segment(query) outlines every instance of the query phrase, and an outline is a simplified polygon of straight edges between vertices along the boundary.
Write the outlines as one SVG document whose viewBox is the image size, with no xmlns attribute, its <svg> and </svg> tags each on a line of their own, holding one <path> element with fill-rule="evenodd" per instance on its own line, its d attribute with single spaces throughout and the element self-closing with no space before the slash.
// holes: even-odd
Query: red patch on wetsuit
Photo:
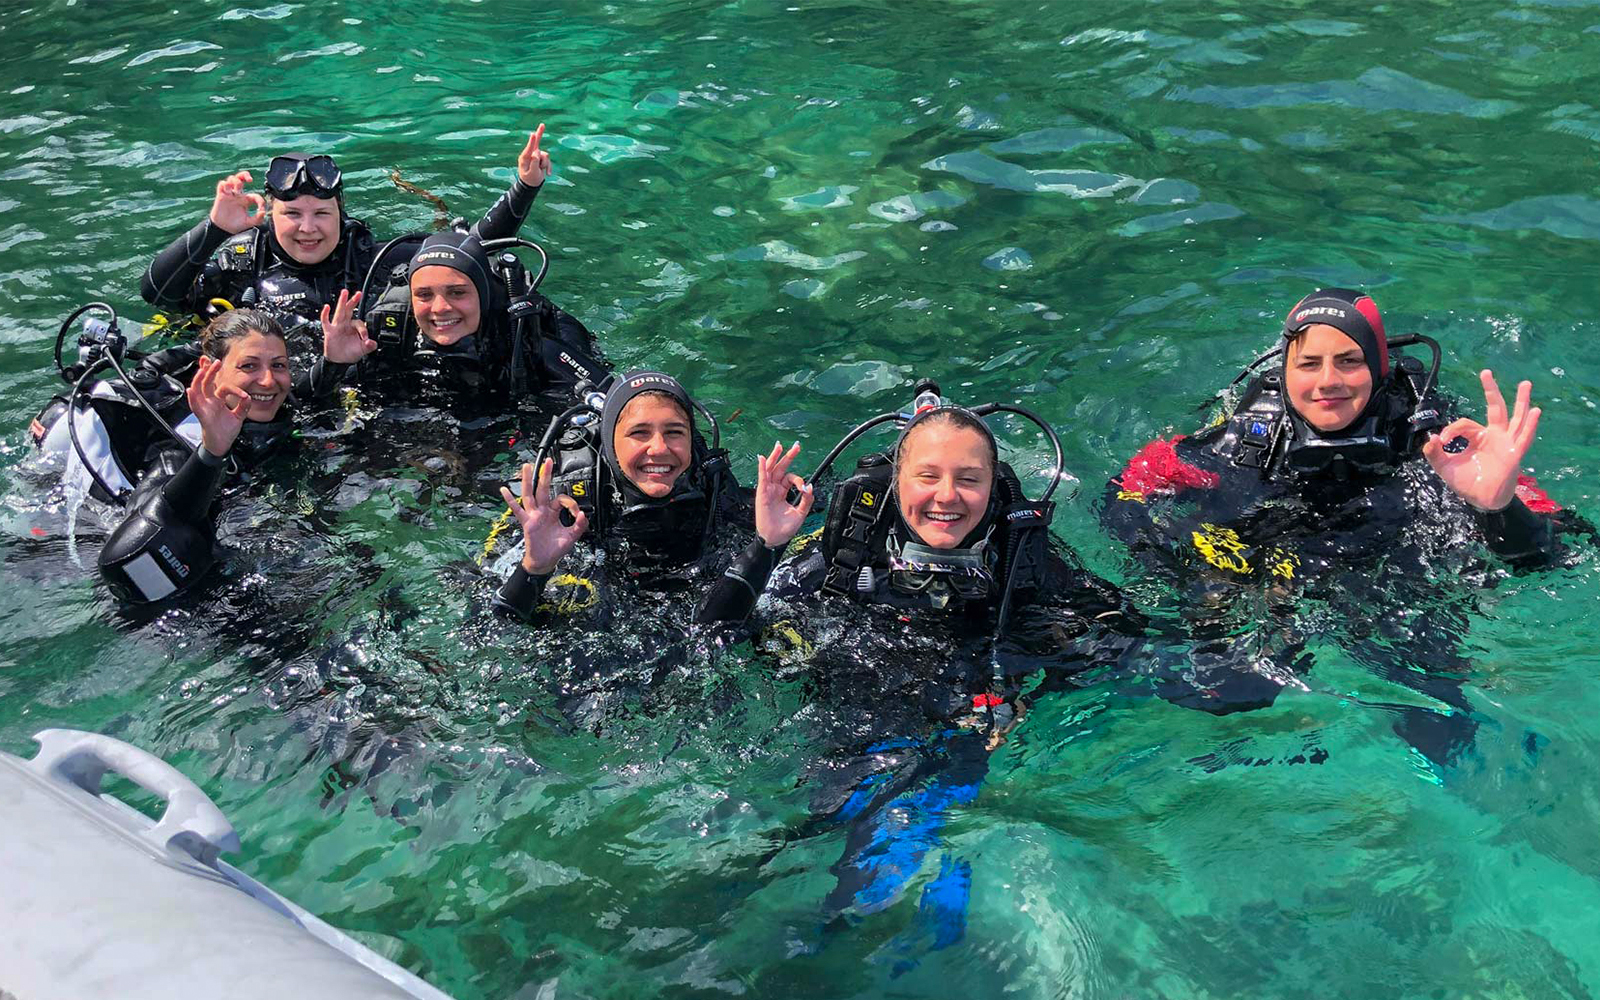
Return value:
<svg viewBox="0 0 1600 1000">
<path fill-rule="evenodd" d="M 1185 437 L 1180 434 L 1169 441 L 1158 439 L 1150 442 L 1128 462 L 1120 477 L 1115 481 L 1121 490 L 1142 494 L 1159 493 L 1174 493 L 1183 488 L 1214 488 L 1220 480 L 1218 476 L 1185 462 L 1177 455 L 1175 445 Z"/>
<path fill-rule="evenodd" d="M 1538 514 L 1553 514 L 1564 509 L 1562 505 L 1550 498 L 1546 492 L 1538 486 L 1535 478 L 1528 475 L 1518 475 L 1515 494 L 1531 512 Z"/>
<path fill-rule="evenodd" d="M 1001 703 L 1003 699 L 999 696 L 994 694 L 980 694 L 972 696 L 972 702 L 973 708 L 978 709 L 987 708 Z"/>
</svg>

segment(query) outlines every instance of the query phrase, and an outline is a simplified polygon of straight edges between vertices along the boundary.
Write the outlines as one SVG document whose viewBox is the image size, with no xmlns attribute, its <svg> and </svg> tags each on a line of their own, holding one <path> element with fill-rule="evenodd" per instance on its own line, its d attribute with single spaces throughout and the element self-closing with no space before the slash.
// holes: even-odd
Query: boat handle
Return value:
<svg viewBox="0 0 1600 1000">
<path fill-rule="evenodd" d="M 166 807 L 160 819 L 140 835 L 164 851 L 179 849 L 205 864 L 214 865 L 219 853 L 238 853 L 241 843 L 229 820 L 197 785 L 162 759 L 129 743 L 101 734 L 69 729 L 47 729 L 33 735 L 41 750 L 27 765 L 41 776 L 77 787 L 98 797 L 105 772 L 113 771 L 165 801 Z"/>
</svg>

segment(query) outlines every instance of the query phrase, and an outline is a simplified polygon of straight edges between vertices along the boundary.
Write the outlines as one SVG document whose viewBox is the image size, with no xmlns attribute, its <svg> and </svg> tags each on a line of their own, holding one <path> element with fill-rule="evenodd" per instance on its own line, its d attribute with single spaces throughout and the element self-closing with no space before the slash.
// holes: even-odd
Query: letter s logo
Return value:
<svg viewBox="0 0 1600 1000">
<path fill-rule="evenodd" d="M 869 507 L 875 506 L 876 502 L 875 495 L 869 492 L 863 492 L 860 496 L 859 502 L 862 506 Z"/>
<path fill-rule="evenodd" d="M 572 485 L 571 492 L 574 497 L 581 497 L 586 495 L 586 482 L 577 482 Z"/>
</svg>

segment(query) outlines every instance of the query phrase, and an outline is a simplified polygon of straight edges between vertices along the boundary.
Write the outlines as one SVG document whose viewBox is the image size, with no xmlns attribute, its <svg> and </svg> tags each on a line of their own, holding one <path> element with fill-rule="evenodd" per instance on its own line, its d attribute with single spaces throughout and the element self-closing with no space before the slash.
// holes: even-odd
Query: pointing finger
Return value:
<svg viewBox="0 0 1600 1000">
<path fill-rule="evenodd" d="M 540 153 L 540 143 L 545 130 L 545 124 L 541 122 L 537 127 L 530 137 L 530 147 L 532 152 L 536 154 Z"/>
</svg>

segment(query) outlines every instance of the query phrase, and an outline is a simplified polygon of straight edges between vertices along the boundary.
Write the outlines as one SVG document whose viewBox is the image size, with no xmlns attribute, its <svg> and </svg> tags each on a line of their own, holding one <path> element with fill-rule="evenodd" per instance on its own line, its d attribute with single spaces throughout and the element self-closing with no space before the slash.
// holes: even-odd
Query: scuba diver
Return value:
<svg viewBox="0 0 1600 1000">
<path fill-rule="evenodd" d="M 293 152 L 272 158 L 264 182 L 265 196 L 245 189 L 254 177 L 244 170 L 218 181 L 209 216 L 154 257 L 140 284 L 144 300 L 165 309 L 180 309 L 208 319 L 216 307 L 253 306 L 268 311 L 290 328 L 316 318 L 321 307 L 333 304 L 341 290 L 355 292 L 382 255 L 367 224 L 346 214 L 342 172 L 331 156 Z M 549 154 L 539 148 L 545 126 L 539 125 L 518 157 L 516 180 L 472 230 L 480 240 L 512 237 L 519 231 L 550 168 Z"/>
<path fill-rule="evenodd" d="M 68 397 L 55 397 L 29 428 L 40 452 L 64 458 L 63 481 L 74 490 L 123 507 L 129 513 L 111 533 L 99 555 L 99 571 L 118 598 L 131 603 L 151 603 L 193 587 L 215 563 L 213 513 L 218 494 L 228 476 L 254 467 L 290 442 L 292 401 L 327 401 L 350 366 L 377 348 L 353 317 L 360 296 L 341 292 L 333 309 L 322 308 L 323 356 L 303 376 L 291 376 L 285 332 L 271 315 L 256 309 L 229 310 L 207 324 L 197 341 L 146 356 L 130 373 L 120 363 L 126 347 L 113 309 L 95 302 L 69 316 L 56 343 L 57 364 L 75 388 Z M 95 309 L 110 313 L 110 322 L 86 324 L 77 365 L 61 365 L 61 343 L 74 319 Z M 90 382 L 109 366 L 120 379 Z"/>
<path fill-rule="evenodd" d="M 613 380 L 606 392 L 592 392 L 555 419 L 540 444 L 535 462 L 521 468 L 520 497 L 504 486 L 500 492 L 522 532 L 519 559 L 493 602 L 497 611 L 530 621 L 561 561 L 586 537 L 594 550 L 611 554 L 604 562 L 633 578 L 658 585 L 694 577 L 707 557 L 715 557 L 729 533 L 748 534 L 755 524 L 750 495 L 733 477 L 715 420 L 674 377 L 642 369 Z M 696 411 L 705 417 L 713 435 L 709 446 L 696 424 Z"/>
<path fill-rule="evenodd" d="M 436 391 L 452 402 L 504 408 L 530 398 L 542 403 L 565 400 L 580 383 L 600 384 L 610 372 L 591 333 L 577 320 L 537 291 L 548 270 L 548 259 L 538 244 L 513 237 L 485 240 L 459 228 L 429 235 L 414 234 L 391 241 L 390 247 L 409 240 L 418 244 L 405 266 L 392 269 L 388 285 L 366 309 L 364 320 L 380 347 L 356 375 L 361 382 L 376 380 L 390 383 L 394 393 L 409 394 L 419 388 Z M 535 249 L 542 259 L 538 274 L 529 274 L 513 251 L 518 248 Z M 364 296 L 373 287 L 377 266 L 365 281 Z"/>
<path fill-rule="evenodd" d="M 812 486 L 847 446 L 871 428 L 892 422 L 900 425 L 900 434 L 891 451 L 867 454 L 835 492 L 818 545 L 803 549 L 771 588 L 777 597 L 825 595 L 906 610 L 917 609 L 982 620 L 993 616 L 995 631 L 1004 631 L 1014 606 L 1070 595 L 1069 606 L 1088 619 L 1111 621 L 1125 614 L 1116 588 L 1069 564 L 1048 542 L 1054 492 L 1061 473 L 1061 448 L 1053 430 L 1030 411 L 1007 404 L 988 404 L 971 409 L 942 401 L 936 383 L 922 382 L 910 413 L 882 413 L 851 431 L 823 461 L 809 483 L 789 471 L 800 446 L 759 456 L 755 502 L 757 538 L 738 558 L 702 608 L 701 621 L 741 621 L 749 615 L 816 498 Z M 1013 468 L 998 459 L 997 442 L 983 417 L 1000 411 L 1021 415 L 1044 428 L 1056 451 L 1055 475 L 1041 500 L 1028 499 Z"/>
<path fill-rule="evenodd" d="M 1531 383 L 1521 382 L 1510 413 L 1490 370 L 1480 373 L 1488 419 L 1450 419 L 1435 391 L 1441 351 L 1434 340 L 1414 333 L 1388 339 L 1376 303 L 1358 290 L 1325 287 L 1305 296 L 1287 315 L 1279 344 L 1244 370 L 1234 384 L 1273 358 L 1277 366 L 1251 381 L 1231 416 L 1200 434 L 1150 442 L 1108 486 L 1101 517 L 1109 532 L 1125 541 L 1144 568 L 1173 585 L 1190 633 L 1204 640 L 1177 669 L 1158 668 L 1158 690 L 1172 702 L 1220 715 L 1269 706 L 1285 686 L 1305 688 L 1307 634 L 1301 600 L 1336 602 L 1340 646 L 1384 676 L 1441 702 L 1444 711 L 1388 704 L 1397 733 L 1436 765 L 1448 765 L 1470 742 L 1477 726 L 1461 688 L 1471 667 L 1455 649 L 1469 614 L 1426 583 L 1442 575 L 1473 572 L 1475 540 L 1517 569 L 1548 563 L 1557 555 L 1556 532 L 1569 517 L 1519 468 L 1536 432 L 1541 410 L 1530 406 Z M 1415 343 L 1432 349 L 1432 366 L 1393 351 Z"/>
<path fill-rule="evenodd" d="M 759 456 L 755 501 L 756 539 L 729 568 L 700 609 L 702 622 L 744 621 L 761 599 L 771 621 L 757 644 L 774 650 L 769 635 L 790 636 L 780 658 L 808 664 L 816 690 L 803 723 L 826 750 L 813 775 L 812 818 L 781 838 L 788 842 L 844 828 L 844 854 L 831 869 L 838 881 L 824 903 L 828 926 L 888 908 L 916 878 L 926 855 L 947 846 L 941 832 L 950 813 L 976 800 L 994 751 L 1022 716 L 1024 677 L 1044 669 L 1046 686 L 1078 686 L 1089 670 L 1125 655 L 1141 626 L 1115 588 L 1074 564 L 1050 543 L 1054 491 L 1062 476 L 1060 443 L 1050 426 L 1026 409 L 1002 403 L 966 408 L 941 399 L 936 383 L 921 382 L 910 411 L 882 413 L 853 430 L 826 456 L 808 483 L 790 471 L 799 446 Z M 912 923 L 889 947 L 897 975 L 916 964 L 918 952 L 946 948 L 962 937 L 973 866 L 946 849 L 937 876 L 924 883 Z M 1012 413 L 1037 423 L 1055 449 L 1054 467 L 1044 496 L 1030 500 L 1012 468 L 1001 460 L 985 416 Z M 833 492 L 819 540 L 804 540 L 796 556 L 778 563 L 814 504 L 816 483 L 848 445 L 870 429 L 890 423 L 901 428 L 892 449 L 868 454 Z M 781 620 L 785 604 L 800 604 L 794 624 Z"/>
</svg>

